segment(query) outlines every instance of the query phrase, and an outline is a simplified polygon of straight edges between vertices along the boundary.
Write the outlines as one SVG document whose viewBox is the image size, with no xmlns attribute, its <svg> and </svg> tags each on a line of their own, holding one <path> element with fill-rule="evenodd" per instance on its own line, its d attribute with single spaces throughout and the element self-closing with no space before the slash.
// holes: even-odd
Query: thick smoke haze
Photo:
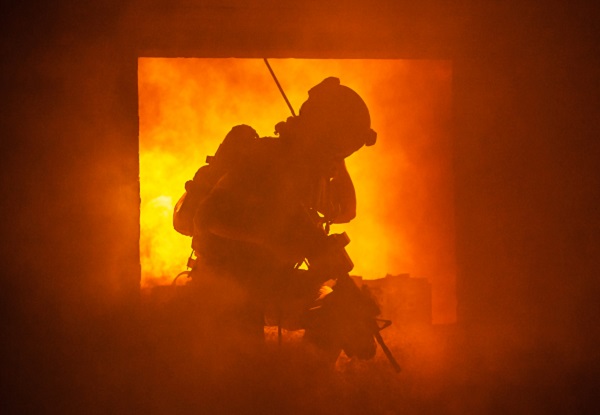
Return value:
<svg viewBox="0 0 600 415">
<path fill-rule="evenodd" d="M 599 18 L 595 2 L 370 1 L 178 0 L 59 2 L 3 2 L 0 77 L 4 102 L 0 117 L 2 157 L 2 301 L 2 362 L 0 414 L 379 414 L 600 414 L 600 300 L 600 87 Z M 248 123 L 265 136 L 290 113 L 260 58 L 265 56 L 320 59 L 271 59 L 271 63 L 296 111 L 307 96 L 307 90 L 326 76 L 336 76 L 366 98 L 379 139 L 374 147 L 362 149 L 347 160 L 359 195 L 358 218 L 344 229 L 353 240 L 348 248 L 360 275 L 371 279 L 402 272 L 431 281 L 435 322 L 458 322 L 408 328 L 396 322 L 381 333 L 404 371 L 395 374 L 379 348 L 375 359 L 364 362 L 341 357 L 335 371 L 310 371 L 297 352 L 294 333 L 285 332 L 281 349 L 274 333 L 268 331 L 265 360 L 252 367 L 237 350 L 221 350 L 221 323 L 159 296 L 179 291 L 163 289 L 185 266 L 191 242 L 171 229 L 171 210 L 191 177 L 234 124 Z M 144 289 L 155 287 L 156 298 L 140 294 L 140 278 Z M 204 59 L 153 59 L 148 56 Z"/>
<path fill-rule="evenodd" d="M 355 264 L 354 274 L 369 279 L 383 278 L 387 274 L 409 273 L 413 277 L 427 278 L 432 285 L 434 323 L 448 323 L 456 320 L 452 146 L 450 130 L 452 69 L 450 61 L 390 60 L 318 60 L 274 59 L 271 63 L 296 113 L 308 96 L 307 90 L 329 76 L 335 76 L 362 96 L 370 110 L 373 128 L 378 134 L 377 145 L 360 150 L 346 160 L 355 184 L 358 201 L 357 218 L 349 224 L 333 227 L 333 232 L 346 231 L 352 240 L 347 249 Z M 183 192 L 183 185 L 215 150 L 233 125 L 248 124 L 255 128 L 260 136 L 272 136 L 275 124 L 291 115 L 263 61 L 259 59 L 184 59 L 142 58 L 138 60 L 140 137 L 141 234 L 142 287 L 168 283 L 183 269 L 190 251 L 190 239 L 179 235 L 172 229 L 171 218 L 173 207 Z"/>
</svg>

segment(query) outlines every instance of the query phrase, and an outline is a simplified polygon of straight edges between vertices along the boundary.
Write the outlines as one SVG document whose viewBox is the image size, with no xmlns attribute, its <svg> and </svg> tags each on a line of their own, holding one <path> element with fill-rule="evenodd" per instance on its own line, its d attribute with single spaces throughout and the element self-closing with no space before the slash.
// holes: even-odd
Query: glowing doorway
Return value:
<svg viewBox="0 0 600 415">
<path fill-rule="evenodd" d="M 432 283 L 433 301 L 433 322 L 438 323 L 454 322 L 456 317 L 453 192 L 451 118 L 451 61 L 385 60 L 324 60 L 272 59 L 271 64 L 296 111 L 306 98 L 308 89 L 328 76 L 335 76 L 362 96 L 370 109 L 373 127 L 378 133 L 378 144 L 361 150 L 347 159 L 347 165 L 355 183 L 358 201 L 357 219 L 343 228 L 353 240 L 347 249 L 355 264 L 354 274 L 369 279 L 381 278 L 388 274 L 408 273 L 413 276 L 426 278 Z M 262 137 L 272 135 L 274 124 L 291 116 L 262 59 L 196 59 L 140 58 L 138 62 L 140 138 L 140 189 L 141 194 L 140 247 L 143 286 L 169 283 L 177 273 L 183 270 L 190 251 L 190 239 L 174 232 L 171 220 L 173 207 L 184 190 L 183 185 L 215 150 L 231 127 L 238 124 L 252 125 Z"/>
</svg>

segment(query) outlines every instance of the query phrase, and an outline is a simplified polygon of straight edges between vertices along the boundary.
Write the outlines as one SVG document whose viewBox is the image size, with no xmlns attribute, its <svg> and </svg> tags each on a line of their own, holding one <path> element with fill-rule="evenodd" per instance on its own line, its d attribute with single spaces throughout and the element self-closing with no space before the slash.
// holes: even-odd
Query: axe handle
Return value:
<svg viewBox="0 0 600 415">
<path fill-rule="evenodd" d="M 377 342 L 381 347 L 384 353 L 393 367 L 396 372 L 399 373 L 401 372 L 401 368 L 389 349 L 385 343 L 378 330 L 374 333 L 374 336 Z"/>
</svg>

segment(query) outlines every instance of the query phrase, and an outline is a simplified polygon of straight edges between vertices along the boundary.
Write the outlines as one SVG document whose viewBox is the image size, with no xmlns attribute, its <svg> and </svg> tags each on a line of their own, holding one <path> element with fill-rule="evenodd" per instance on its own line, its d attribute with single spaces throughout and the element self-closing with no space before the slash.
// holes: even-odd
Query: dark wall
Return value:
<svg viewBox="0 0 600 415">
<path fill-rule="evenodd" d="M 139 201 L 137 157 L 137 111 L 136 66 L 134 48 L 117 30 L 118 9 L 109 5 L 92 9 L 58 2 L 51 5 L 2 7 L 2 41 L 1 86 L 4 103 L 1 116 L 2 158 L 1 201 L 2 267 L 1 292 L 3 352 L 3 407 L 14 401 L 19 403 L 19 412 L 38 412 L 41 405 L 58 411 L 69 403 L 64 392 L 78 383 L 82 368 L 91 368 L 100 357 L 93 358 L 91 345 L 99 342 L 97 322 L 117 313 L 134 301 L 138 291 L 139 269 L 137 238 L 139 223 L 137 216 Z M 0 411 L 14 413 L 11 407 Z"/>
<path fill-rule="evenodd" d="M 1 79 L 4 103 L 0 118 L 2 129 L 2 302 L 8 359 L 13 363 L 6 377 L 18 392 L 46 380 L 37 374 L 61 371 L 60 360 L 83 359 L 80 346 L 95 341 L 94 323 L 123 311 L 136 302 L 139 277 L 138 237 L 139 194 L 138 190 L 136 56 L 252 56 L 434 58 L 454 60 L 455 153 L 459 323 L 477 333 L 483 326 L 518 334 L 518 347 L 543 348 L 550 343 L 557 354 L 567 353 L 576 365 L 592 363 L 598 318 L 600 222 L 596 208 L 600 197 L 598 87 L 599 72 L 594 10 L 567 3 L 481 5 L 479 1 L 454 4 L 438 1 L 410 4 L 359 2 L 342 5 L 308 1 L 289 7 L 267 0 L 243 5 L 239 2 L 169 3 L 101 2 L 92 7 L 66 2 L 40 7 L 12 6 L 3 11 Z"/>
<path fill-rule="evenodd" d="M 597 338 L 588 330 L 597 324 L 598 269 L 599 219 L 597 210 L 600 146 L 596 138 L 598 134 L 599 65 L 597 47 L 593 40 L 593 10 L 583 7 L 547 4 L 543 6 L 526 5 L 489 7 L 482 11 L 472 57 L 457 60 L 455 75 L 456 156 L 458 229 L 457 241 L 462 274 L 459 278 L 459 313 L 461 321 L 509 325 L 532 337 L 528 340 L 547 345 L 559 343 L 577 349 L 582 343 Z"/>
</svg>

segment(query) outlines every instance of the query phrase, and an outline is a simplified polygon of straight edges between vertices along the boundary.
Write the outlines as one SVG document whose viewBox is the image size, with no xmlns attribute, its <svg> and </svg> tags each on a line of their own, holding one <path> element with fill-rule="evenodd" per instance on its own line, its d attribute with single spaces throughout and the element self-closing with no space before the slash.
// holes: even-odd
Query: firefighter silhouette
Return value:
<svg viewBox="0 0 600 415">
<path fill-rule="evenodd" d="M 264 324 L 279 325 L 291 330 L 304 328 L 306 341 L 333 361 L 342 349 L 350 356 L 369 358 L 376 352 L 372 331 L 375 317 L 379 312 L 376 303 L 359 290 L 348 276 L 353 264 L 344 252 L 344 235 L 329 235 L 329 224 L 347 223 L 356 216 L 356 194 L 344 160 L 362 147 L 375 144 L 377 134 L 371 128 L 368 108 L 360 96 L 336 78 L 330 76 L 311 89 L 297 116 L 291 117 L 275 126 L 275 137 L 259 137 L 255 130 L 245 124 L 233 127 L 216 152 L 185 186 L 186 192 L 175 208 L 173 223 L 178 232 L 192 237 L 192 247 L 197 258 L 191 273 L 191 286 L 198 291 L 198 301 L 205 301 L 219 323 L 221 339 L 250 348 L 262 342 Z M 333 280 L 333 289 L 327 291 L 322 285 Z M 308 264 L 308 270 L 299 268 L 302 263 Z"/>
</svg>

